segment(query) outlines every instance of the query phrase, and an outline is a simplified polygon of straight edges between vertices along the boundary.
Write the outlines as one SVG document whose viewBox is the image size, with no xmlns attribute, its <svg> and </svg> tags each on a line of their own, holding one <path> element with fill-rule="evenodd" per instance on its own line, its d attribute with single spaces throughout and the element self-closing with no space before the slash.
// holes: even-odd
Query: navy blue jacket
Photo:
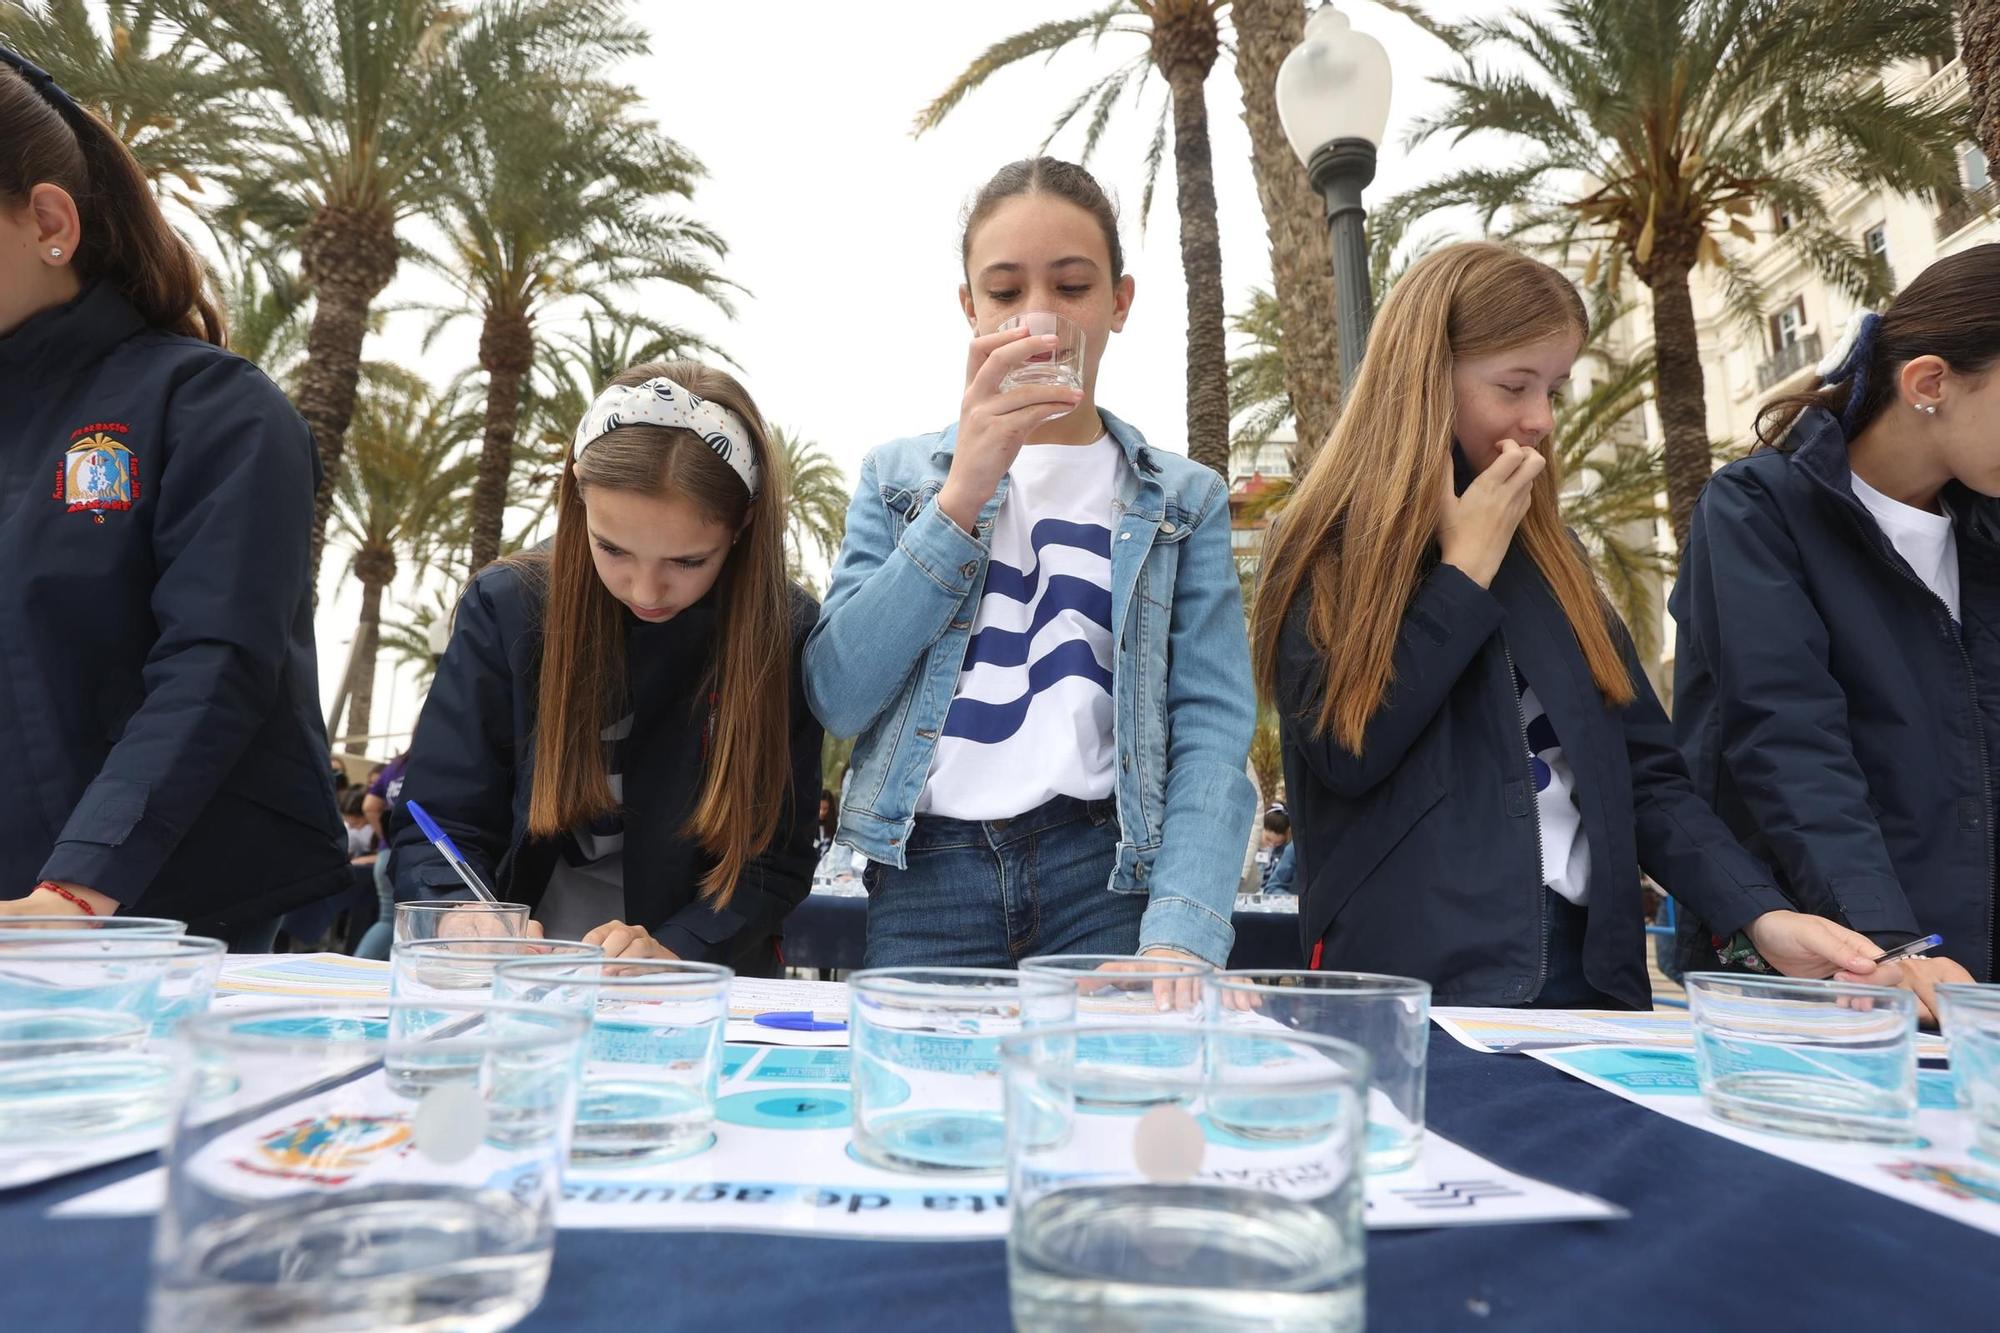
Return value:
<svg viewBox="0 0 2000 1333">
<path fill-rule="evenodd" d="M 1933 931 L 1945 936 L 1941 951 L 1984 981 L 1994 980 L 1994 746 L 2000 743 L 2000 504 L 1953 485 L 1943 497 L 1956 517 L 1963 629 L 1901 557 L 1854 494 L 1845 438 L 1832 415 L 1812 409 L 1795 424 L 1782 451 L 1762 451 L 1718 471 L 1699 502 L 1671 607 L 1678 625 L 1675 728 L 1699 790 L 1772 871 L 1799 908 L 1837 919 L 1886 943 Z"/>
<path fill-rule="evenodd" d="M 1620 624 L 1614 623 L 1637 694 L 1622 711 L 1604 703 L 1559 604 L 1534 563 L 1516 546 L 1506 555 L 1489 591 L 1444 563 L 1430 568 L 1405 613 L 1394 654 L 1394 680 L 1357 757 L 1330 736 L 1314 734 L 1325 672 L 1306 632 L 1303 598 L 1288 620 L 1281 651 L 1279 711 L 1306 951 L 1323 946 L 1315 966 L 1410 975 L 1431 981 L 1438 1004 L 1517 1005 L 1536 999 L 1548 976 L 1546 905 L 1536 801 L 1515 668 L 1542 701 L 1572 767 L 1591 863 L 1583 969 L 1594 988 L 1634 1008 L 1650 1006 L 1639 868 L 1731 930 L 1784 903 L 1763 867 L 1740 846 L 1694 792 L 1663 712 Z"/>
<path fill-rule="evenodd" d="M 247 361 L 200 341 L 152 330 L 115 290 L 102 283 L 0 339 L 0 746 L 10 781 L 0 808 L 0 898 L 23 895 L 41 878 L 77 882 L 118 899 L 125 911 L 185 919 L 198 931 L 225 936 L 348 885 L 344 831 L 335 806 L 318 694 L 308 559 L 318 458 L 306 426 L 277 388 Z"/>
<path fill-rule="evenodd" d="M 786 915 L 811 892 L 823 731 L 805 702 L 800 652 L 818 613 L 812 598 L 794 589 L 794 631 L 790 646 L 792 785 L 772 847 L 747 866 L 727 907 L 717 910 L 701 900 L 698 886 L 714 861 L 681 832 L 698 800 L 703 775 L 702 740 L 717 617 L 713 594 L 665 623 L 647 624 L 627 615 L 627 676 L 634 723 L 620 749 L 623 793 L 625 920 L 644 927 L 682 959 L 725 963 L 748 975 L 773 975 L 778 968 L 774 945 Z M 565 839 L 528 837 L 541 654 L 541 596 L 517 567 L 501 563 L 475 577 L 457 609 L 454 631 L 415 729 L 401 795 L 424 806 L 502 899 L 538 906 Z M 391 818 L 391 873 L 400 899 L 464 896 L 457 875 L 412 824 L 401 803 Z"/>
</svg>

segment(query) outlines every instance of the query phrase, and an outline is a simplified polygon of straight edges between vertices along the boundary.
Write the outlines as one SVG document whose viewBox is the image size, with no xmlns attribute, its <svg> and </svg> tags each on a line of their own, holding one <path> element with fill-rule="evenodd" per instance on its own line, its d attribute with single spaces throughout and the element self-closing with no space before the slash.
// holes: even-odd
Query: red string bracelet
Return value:
<svg viewBox="0 0 2000 1333">
<path fill-rule="evenodd" d="M 47 890 L 59 896 L 74 905 L 86 916 L 97 916 L 96 910 L 83 898 L 52 881 L 44 881 L 35 886 L 39 890 Z"/>
</svg>

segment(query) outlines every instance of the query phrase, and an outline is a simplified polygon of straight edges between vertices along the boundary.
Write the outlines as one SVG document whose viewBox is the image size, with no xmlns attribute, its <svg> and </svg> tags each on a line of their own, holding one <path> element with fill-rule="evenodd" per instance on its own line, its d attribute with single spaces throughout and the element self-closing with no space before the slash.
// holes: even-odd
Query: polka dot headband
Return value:
<svg viewBox="0 0 2000 1333">
<path fill-rule="evenodd" d="M 719 404 L 700 397 L 668 377 L 658 377 L 637 385 L 611 385 L 597 396 L 578 427 L 573 442 L 572 463 L 581 458 L 587 447 L 605 434 L 624 426 L 646 424 L 691 430 L 742 479 L 753 501 L 760 491 L 760 473 L 749 430 L 740 416 Z"/>
</svg>

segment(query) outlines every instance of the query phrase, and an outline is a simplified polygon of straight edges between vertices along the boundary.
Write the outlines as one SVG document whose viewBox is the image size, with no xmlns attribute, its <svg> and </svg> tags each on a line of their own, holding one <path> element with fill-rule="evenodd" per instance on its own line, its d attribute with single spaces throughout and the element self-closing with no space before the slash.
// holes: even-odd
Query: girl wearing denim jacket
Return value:
<svg viewBox="0 0 2000 1333">
<path fill-rule="evenodd" d="M 1094 384 L 1106 340 L 1127 321 L 1135 285 L 1123 269 L 1115 213 L 1096 181 L 1075 165 L 1041 157 L 1005 166 L 975 197 L 962 238 L 961 306 L 973 333 L 958 424 L 879 447 L 864 462 L 830 589 L 806 650 L 807 698 L 830 733 L 858 738 L 840 813 L 839 839 L 866 856 L 870 907 L 866 965 L 1010 966 L 1027 955 L 1177 953 L 1223 964 L 1233 939 L 1230 912 L 1255 798 L 1244 767 L 1253 724 L 1247 641 L 1223 479 L 1208 469 L 1149 447 L 1136 429 L 1097 407 Z M 1054 351 L 1054 341 L 998 325 L 1023 312 L 1052 312 L 1075 322 L 1086 336 L 1080 391 L 1046 383 L 1001 389 L 1006 374 Z"/>
</svg>

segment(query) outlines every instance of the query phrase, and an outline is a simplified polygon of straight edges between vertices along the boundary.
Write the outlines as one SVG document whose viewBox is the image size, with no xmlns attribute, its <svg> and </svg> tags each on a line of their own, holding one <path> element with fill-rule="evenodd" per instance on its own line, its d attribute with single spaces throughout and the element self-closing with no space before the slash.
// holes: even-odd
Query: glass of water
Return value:
<svg viewBox="0 0 2000 1333">
<path fill-rule="evenodd" d="M 498 935 L 411 939 L 392 944 L 390 985 L 392 998 L 421 998 L 446 992 L 490 991 L 495 970 L 502 962 L 523 958 L 584 960 L 602 958 L 602 946 L 574 941 L 552 941 L 513 936 Z"/>
<path fill-rule="evenodd" d="M 1974 1118 L 1976 1147 L 1985 1154 L 2000 1159 L 2000 984 L 1946 983 L 1935 990 L 1943 1032 L 1949 1044 L 1950 1061 L 1959 1107 L 1970 1109 Z"/>
<path fill-rule="evenodd" d="M 1081 391 L 1087 336 L 1080 326 L 1065 317 L 1050 312 L 1031 312 L 1006 319 L 996 327 L 996 333 L 1025 326 L 1033 337 L 1053 335 L 1058 340 L 1048 351 L 1036 353 L 1023 365 L 1004 376 L 999 387 L 1002 392 L 1030 384 L 1049 384 Z"/>
<path fill-rule="evenodd" d="M 1015 1327 L 1045 1333 L 1093 1333 L 1105 1329 L 1231 1330 L 1245 1327 L 1337 1333 L 1362 1327 L 1364 1301 L 1363 1152 L 1368 1056 L 1352 1043 L 1287 1030 L 1249 1031 L 1220 1023 L 1200 1026 L 1204 1057 L 1193 1070 L 1091 1068 L 1081 1061 L 1085 1042 L 1103 1035 L 1141 1037 L 1150 1030 L 1076 1026 L 1025 1031 L 1001 1041 L 1007 1117 L 1010 1296 Z M 1097 1096 L 1111 1079 L 1127 1083 L 1118 1098 Z"/>
<path fill-rule="evenodd" d="M 938 1173 L 997 1172 L 1006 1162 L 998 1039 L 1035 1026 L 1069 1024 L 1076 1011 L 1076 986 L 1070 977 L 992 969 L 956 968 L 890 968 L 858 971 L 849 979 L 853 1114 L 852 1148 L 862 1160 L 891 1170 Z"/>
<path fill-rule="evenodd" d="M 1834 1140 L 1898 1144 L 1914 1139 L 1917 1109 L 1916 998 L 1906 990 L 1825 980 L 1752 976 L 1733 973 L 1690 973 L 1685 979 L 1694 1031 L 1697 1078 L 1708 1111 L 1724 1120 L 1773 1133 Z"/>
<path fill-rule="evenodd" d="M 1215 971 L 1208 962 L 1192 959 L 1106 955 L 1061 955 L 1026 959 L 1020 965 L 1022 971 L 1067 977 L 1077 985 L 1076 1023 L 1104 1028 L 1145 1029 L 1143 1038 L 1104 1032 L 1083 1039 L 1078 1046 L 1079 1097 L 1111 1105 L 1140 1085 L 1113 1078 L 1092 1086 L 1087 1071 L 1100 1067 L 1115 1071 L 1131 1068 L 1190 1072 L 1199 1070 L 1205 1048 L 1196 1028 L 1214 1016 L 1215 994 L 1206 983 Z"/>
<path fill-rule="evenodd" d="M 152 1035 L 159 1037 L 169 1036 L 190 1018 L 207 1012 L 226 956 L 226 946 L 223 941 L 199 936 L 170 937 L 177 951 L 162 980 Z"/>
<path fill-rule="evenodd" d="M 586 1016 L 590 1021 L 571 1157 L 573 1163 L 595 1165 L 641 1164 L 690 1155 L 711 1144 L 732 970 L 721 965 L 675 960 L 552 960 L 503 961 L 494 974 L 493 999 L 563 1009 Z"/>
<path fill-rule="evenodd" d="M 159 1011 L 163 981 L 184 953 L 174 937 L 114 932 L 83 934 L 34 931 L 0 937 L 0 1143 L 16 1145 L 50 1139 L 73 1147 L 80 1136 L 122 1132 L 163 1118 L 170 1104 L 172 1063 L 163 1051 L 145 1049 Z"/>
<path fill-rule="evenodd" d="M 511 903 L 493 903 L 471 900 L 406 901 L 396 904 L 393 926 L 393 942 L 458 937 L 523 937 L 532 911 L 528 905 Z"/>
<path fill-rule="evenodd" d="M 546 1285 L 554 1244 L 554 1214 L 574 1109 L 575 1066 L 587 1023 L 576 1013 L 488 1003 L 434 1004 L 412 1040 L 396 1037 L 398 1004 L 383 1021 L 380 1006 L 348 1002 L 212 1014 L 189 1022 L 181 1032 L 196 1065 L 225 1069 L 245 1091 L 224 1103 L 183 1097 L 167 1154 L 167 1191 L 156 1229 L 149 1328 L 155 1333 L 205 1333 L 218 1328 L 282 1328 L 294 1333 L 363 1330 L 496 1330 L 512 1326 L 537 1304 Z M 412 1093 L 398 1090 L 383 1072 L 400 1060 L 443 1056 L 460 1075 Z"/>
<path fill-rule="evenodd" d="M 1210 983 L 1219 996 L 1221 1020 L 1250 1032 L 1275 1028 L 1343 1039 L 1361 1047 L 1369 1056 L 1371 1076 L 1367 1123 L 1366 1165 L 1369 1172 L 1391 1172 L 1411 1165 L 1421 1149 L 1424 1127 L 1431 985 L 1421 980 L 1377 973 L 1233 970 L 1216 974 Z"/>
</svg>

